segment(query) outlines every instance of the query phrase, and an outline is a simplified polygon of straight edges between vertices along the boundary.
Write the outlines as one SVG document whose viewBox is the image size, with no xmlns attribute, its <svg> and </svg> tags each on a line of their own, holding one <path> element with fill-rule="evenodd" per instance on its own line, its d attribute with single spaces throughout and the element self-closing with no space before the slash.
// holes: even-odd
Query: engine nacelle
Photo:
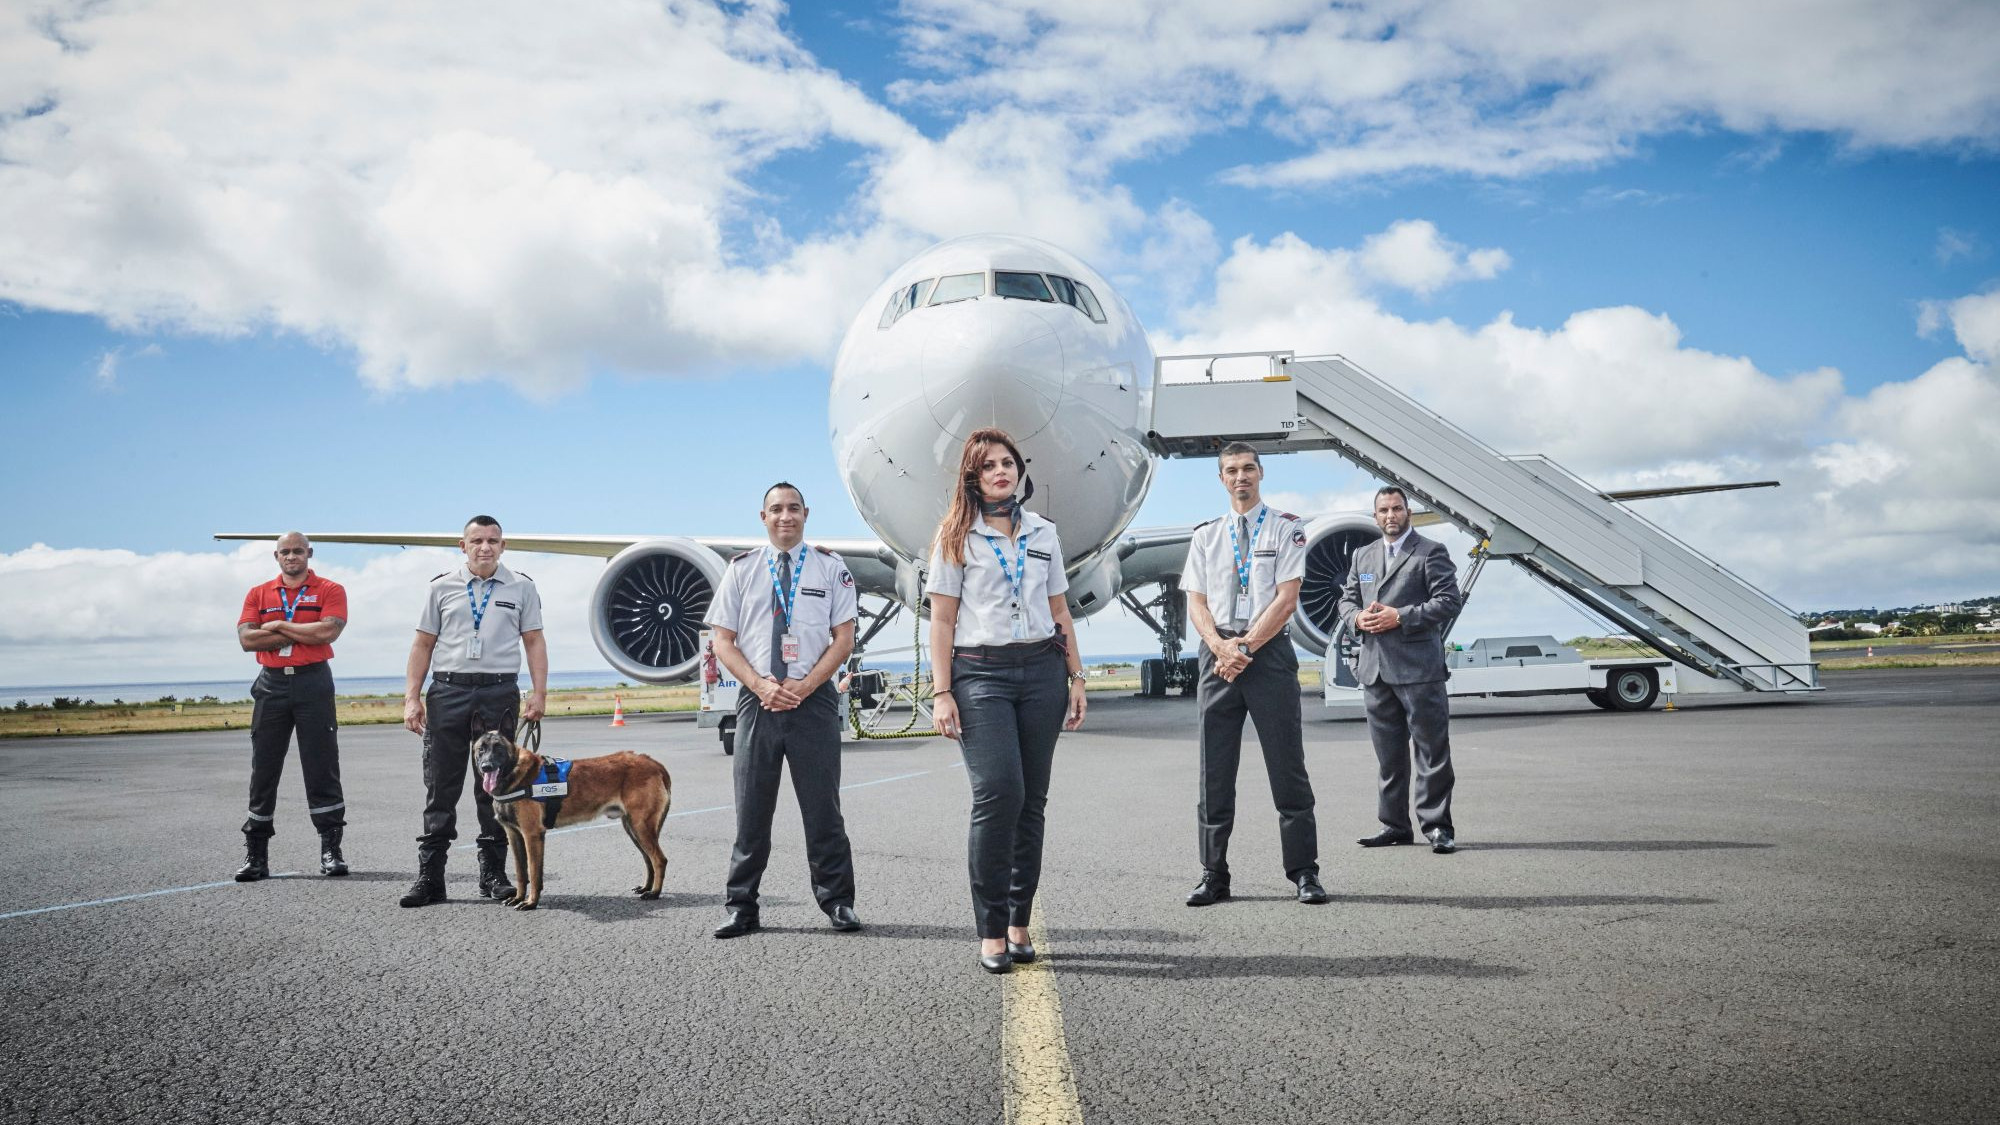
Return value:
<svg viewBox="0 0 2000 1125">
<path fill-rule="evenodd" d="M 668 537 L 639 541 L 610 559 L 593 593 L 590 615 L 592 639 L 611 666 L 636 681 L 659 684 L 689 680 L 699 671 L 699 631 L 724 572 L 724 564 L 712 551 L 686 538 Z"/>
<path fill-rule="evenodd" d="M 1338 605 L 1341 589 L 1348 576 L 1354 551 L 1382 535 L 1369 516 L 1358 514 L 1323 516 L 1308 525 L 1307 561 L 1298 603 L 1291 625 L 1293 638 L 1297 646 L 1322 657 L 1339 620 Z"/>
<path fill-rule="evenodd" d="M 1116 602 L 1122 583 L 1122 566 L 1114 551 L 1104 551 L 1088 566 L 1070 578 L 1066 597 L 1073 619 L 1081 619 L 1105 609 Z"/>
</svg>

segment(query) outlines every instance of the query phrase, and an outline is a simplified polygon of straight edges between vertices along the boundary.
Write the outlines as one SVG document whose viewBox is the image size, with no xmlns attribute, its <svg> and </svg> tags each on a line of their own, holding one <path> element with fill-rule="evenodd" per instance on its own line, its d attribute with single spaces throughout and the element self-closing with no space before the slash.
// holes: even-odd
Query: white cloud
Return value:
<svg viewBox="0 0 2000 1125">
<path fill-rule="evenodd" d="M 945 104 L 1013 104 L 1064 118 L 1105 152 L 1132 153 L 1171 147 L 1201 133 L 1255 124 L 1303 149 L 1298 157 L 1235 169 L 1230 180 L 1284 188 L 1425 169 L 1504 177 L 1596 164 L 1628 153 L 1648 136 L 1718 127 L 1753 136 L 1776 130 L 1828 132 L 1857 148 L 1995 144 L 2000 138 L 2000 7 L 1961 0 L 1930 0 L 1886 9 L 1871 0 L 1777 0 L 1748 6 L 1729 0 L 1613 4 L 1576 0 L 1500 5 L 1471 0 L 1400 0 L 1333 6 L 1311 0 L 1258 0 L 1224 5 L 1188 0 L 1136 5 L 1091 5 L 1035 0 L 1000 7 L 975 0 L 904 0 L 911 59 L 942 77 L 897 86 L 899 96 Z"/>
<path fill-rule="evenodd" d="M 1934 253 L 1939 265 L 1947 265 L 1960 258 L 1972 258 L 1980 255 L 1983 249 L 1975 233 L 1944 226 L 1938 230 Z"/>
<path fill-rule="evenodd" d="M 99 389 L 113 389 L 116 385 L 119 366 L 122 352 L 122 348 L 110 348 L 101 353 L 93 375 L 93 380 Z"/>
<path fill-rule="evenodd" d="M 1182 313 L 1177 334 L 1156 341 L 1162 352 L 1234 351 L 1274 346 L 1344 354 L 1504 452 L 1546 452 L 1604 489 L 1778 478 L 1782 488 L 1646 502 L 1640 511 L 1799 606 L 1983 591 L 2000 577 L 1991 562 L 2000 552 L 2000 415 L 2000 292 L 1929 305 L 1939 327 L 1949 324 L 1965 355 L 1855 397 L 1843 393 L 1838 371 L 1768 374 L 1749 359 L 1690 348 L 1669 316 L 1631 307 L 1580 310 L 1552 330 L 1521 325 L 1506 313 L 1476 328 L 1444 319 L 1414 322 L 1388 313 L 1370 293 L 1365 250 L 1321 249 L 1289 234 L 1261 243 L 1240 239 L 1218 268 L 1214 299 Z M 1364 477 L 1295 503 L 1360 508 Z"/>
<path fill-rule="evenodd" d="M 1509 254 L 1497 248 L 1479 249 L 1467 254 L 1463 247 L 1442 238 L 1434 224 L 1426 220 L 1402 220 L 1365 240 L 1359 254 L 1361 268 L 1370 276 L 1424 297 L 1449 284 L 1463 280 L 1489 280 L 1510 265 Z"/>
</svg>

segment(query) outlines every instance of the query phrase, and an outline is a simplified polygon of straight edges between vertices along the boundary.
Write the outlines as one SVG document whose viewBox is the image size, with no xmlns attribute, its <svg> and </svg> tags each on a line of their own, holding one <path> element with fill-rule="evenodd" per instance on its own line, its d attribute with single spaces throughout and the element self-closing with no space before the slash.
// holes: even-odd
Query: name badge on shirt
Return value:
<svg viewBox="0 0 2000 1125">
<path fill-rule="evenodd" d="M 797 635 L 790 633 L 784 633 L 780 639 L 781 659 L 788 664 L 800 661 L 800 644 Z"/>
<path fill-rule="evenodd" d="M 276 654 L 281 657 L 289 657 L 292 653 L 293 649 L 293 645 L 289 643 L 280 648 Z"/>
<path fill-rule="evenodd" d="M 1011 639 L 1016 642 L 1028 640 L 1027 625 L 1024 612 L 1019 603 L 1015 603 L 1012 609 L 1011 618 Z"/>
</svg>

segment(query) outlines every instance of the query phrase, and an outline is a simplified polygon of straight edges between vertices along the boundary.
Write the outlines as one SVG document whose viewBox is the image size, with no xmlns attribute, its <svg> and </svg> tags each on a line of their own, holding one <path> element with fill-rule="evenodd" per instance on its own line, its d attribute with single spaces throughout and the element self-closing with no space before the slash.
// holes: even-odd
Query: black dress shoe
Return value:
<svg viewBox="0 0 2000 1125">
<path fill-rule="evenodd" d="M 1357 841 L 1361 846 L 1370 848 L 1411 844 L 1415 841 L 1413 835 L 1407 832 L 1398 832 L 1386 829 L 1370 837 L 1361 838 Z"/>
<path fill-rule="evenodd" d="M 861 930 L 864 926 L 850 905 L 838 905 L 827 911 L 830 924 L 836 931 L 849 932 Z"/>
<path fill-rule="evenodd" d="M 1442 828 L 1432 829 L 1428 836 L 1435 854 L 1451 854 L 1458 849 L 1452 834 L 1447 830 Z"/>
<path fill-rule="evenodd" d="M 981 954 L 978 959 L 980 967 L 991 974 L 1004 974 L 1010 972 L 1013 965 L 1013 959 L 1008 952 L 1003 952 L 995 954 Z"/>
<path fill-rule="evenodd" d="M 1231 899 L 1229 878 L 1225 875 L 1210 871 L 1204 873 L 1200 883 L 1186 898 L 1186 905 L 1193 907 L 1206 906 Z"/>
<path fill-rule="evenodd" d="M 1314 873 L 1306 873 L 1297 878 L 1297 901 L 1304 904 L 1323 904 L 1329 902 L 1331 897 L 1324 889 Z"/>
<path fill-rule="evenodd" d="M 1006 944 L 1006 952 L 1013 962 L 1021 964 L 1029 964 L 1034 962 L 1038 956 L 1032 943 L 1016 943 L 1009 940 Z"/>
<path fill-rule="evenodd" d="M 762 928 L 757 912 L 746 910 L 734 910 L 729 913 L 729 920 L 713 931 L 713 937 L 720 939 L 732 938 L 754 933 Z"/>
</svg>

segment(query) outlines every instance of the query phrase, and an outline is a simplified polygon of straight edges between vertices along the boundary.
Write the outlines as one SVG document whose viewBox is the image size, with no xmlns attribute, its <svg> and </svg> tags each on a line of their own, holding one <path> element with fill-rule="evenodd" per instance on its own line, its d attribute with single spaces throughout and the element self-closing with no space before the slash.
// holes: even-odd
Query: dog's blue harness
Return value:
<svg viewBox="0 0 2000 1125">
<path fill-rule="evenodd" d="M 540 768 L 530 775 L 526 786 L 504 794 L 496 794 L 490 799 L 497 804 L 508 804 L 526 798 L 531 798 L 543 804 L 543 826 L 552 828 L 560 814 L 562 804 L 569 791 L 569 777 L 572 765 L 569 760 L 555 757 L 539 757 Z"/>
</svg>

